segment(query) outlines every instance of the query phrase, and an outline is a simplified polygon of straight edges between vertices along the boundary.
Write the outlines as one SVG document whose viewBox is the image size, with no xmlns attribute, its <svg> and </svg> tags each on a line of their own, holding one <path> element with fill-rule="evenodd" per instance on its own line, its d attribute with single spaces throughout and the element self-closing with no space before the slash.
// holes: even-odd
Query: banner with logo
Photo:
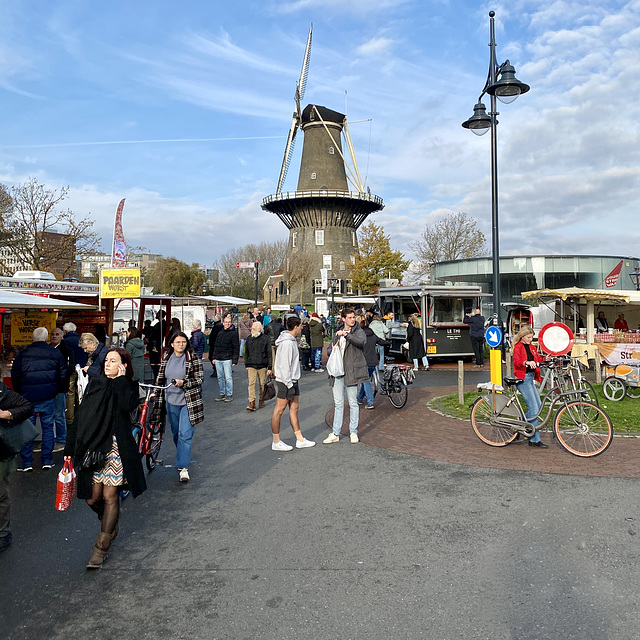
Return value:
<svg viewBox="0 0 640 640">
<path fill-rule="evenodd" d="M 21 311 L 15 311 L 11 313 L 11 345 L 15 347 L 22 347 L 30 345 L 33 341 L 32 336 L 34 330 L 39 327 L 46 327 L 50 335 L 56 324 L 57 313 L 53 312 L 28 310 L 26 314 Z"/>
<path fill-rule="evenodd" d="M 122 199 L 119 204 L 116 213 L 114 225 L 112 256 L 111 267 L 126 267 L 126 244 L 122 224 L 122 217 L 125 199 Z"/>
<path fill-rule="evenodd" d="M 607 288 L 615 287 L 618 282 L 621 272 L 623 261 L 621 260 L 619 264 L 606 276 L 605 280 L 605 284 Z"/>
<path fill-rule="evenodd" d="M 136 298 L 140 297 L 141 283 L 140 269 L 102 269 L 100 276 L 100 298 Z"/>
</svg>

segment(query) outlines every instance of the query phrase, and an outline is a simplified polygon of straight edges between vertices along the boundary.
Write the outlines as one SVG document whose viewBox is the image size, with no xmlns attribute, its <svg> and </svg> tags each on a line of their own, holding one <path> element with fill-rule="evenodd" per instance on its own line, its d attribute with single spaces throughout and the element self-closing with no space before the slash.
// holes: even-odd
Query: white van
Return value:
<svg viewBox="0 0 640 640">
<path fill-rule="evenodd" d="M 41 280 L 54 281 L 57 279 L 53 273 L 44 271 L 35 270 L 33 271 L 18 271 L 14 273 L 13 277 L 16 278 L 34 280 Z"/>
</svg>

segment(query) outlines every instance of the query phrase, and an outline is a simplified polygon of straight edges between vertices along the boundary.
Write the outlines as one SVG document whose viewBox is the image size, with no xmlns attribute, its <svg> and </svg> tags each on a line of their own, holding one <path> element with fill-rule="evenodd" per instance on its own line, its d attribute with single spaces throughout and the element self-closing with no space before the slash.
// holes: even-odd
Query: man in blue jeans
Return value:
<svg viewBox="0 0 640 640">
<path fill-rule="evenodd" d="M 33 331 L 33 343 L 18 353 L 12 366 L 11 375 L 13 389 L 32 404 L 34 412 L 30 420 L 36 425 L 36 416 L 39 415 L 42 432 L 41 464 L 44 471 L 55 466 L 52 460 L 52 454 L 54 446 L 54 417 L 56 396 L 64 391 L 66 382 L 68 385 L 67 365 L 63 356 L 59 351 L 47 343 L 48 331 L 45 327 L 38 327 Z M 33 470 L 33 441 L 23 448 L 20 453 L 22 464 L 17 471 L 29 472 Z"/>
<path fill-rule="evenodd" d="M 54 451 L 61 450 L 66 442 L 67 425 L 66 410 L 66 404 L 69 387 L 69 381 L 71 376 L 75 369 L 75 359 L 73 350 L 63 339 L 63 330 L 57 327 L 51 331 L 50 344 L 62 354 L 65 360 L 66 366 L 66 371 L 64 385 L 64 391 L 58 394 L 55 399 L 55 410 L 54 414 L 55 434 L 55 440 Z"/>
</svg>

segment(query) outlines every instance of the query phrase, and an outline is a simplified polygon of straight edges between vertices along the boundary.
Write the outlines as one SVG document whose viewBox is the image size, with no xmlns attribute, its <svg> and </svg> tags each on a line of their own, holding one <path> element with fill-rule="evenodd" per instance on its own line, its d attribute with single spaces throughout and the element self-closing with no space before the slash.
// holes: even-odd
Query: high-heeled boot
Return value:
<svg viewBox="0 0 640 640">
<path fill-rule="evenodd" d="M 91 558 L 89 560 L 86 566 L 87 569 L 100 569 L 106 558 L 111 543 L 111 539 L 112 534 L 101 532 L 98 534 Z"/>
</svg>

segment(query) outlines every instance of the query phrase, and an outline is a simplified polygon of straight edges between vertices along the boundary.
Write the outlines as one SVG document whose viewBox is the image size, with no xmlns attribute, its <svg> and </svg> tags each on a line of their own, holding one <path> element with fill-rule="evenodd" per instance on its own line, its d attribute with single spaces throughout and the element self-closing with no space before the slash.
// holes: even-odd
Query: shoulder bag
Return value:
<svg viewBox="0 0 640 640">
<path fill-rule="evenodd" d="M 31 421 L 29 418 L 21 422 L 13 424 L 7 421 L 1 421 L 0 428 L 0 438 L 14 454 L 18 454 L 24 447 L 35 439 L 39 435 L 40 431 Z"/>
<path fill-rule="evenodd" d="M 329 376 L 334 378 L 344 376 L 344 364 L 343 360 L 344 354 L 344 346 L 346 346 L 346 340 L 341 336 L 337 343 L 333 346 L 327 362 L 326 369 Z"/>
</svg>

